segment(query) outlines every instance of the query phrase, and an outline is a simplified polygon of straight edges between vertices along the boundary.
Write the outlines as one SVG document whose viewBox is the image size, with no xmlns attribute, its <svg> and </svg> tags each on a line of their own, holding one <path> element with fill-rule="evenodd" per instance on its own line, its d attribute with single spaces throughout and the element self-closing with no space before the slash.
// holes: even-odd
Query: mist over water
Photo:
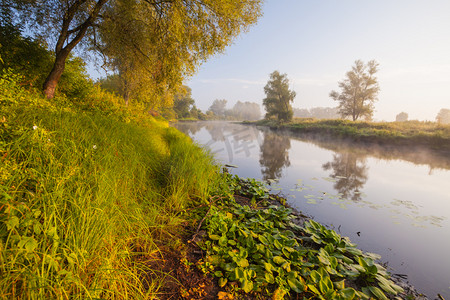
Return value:
<svg viewBox="0 0 450 300">
<path fill-rule="evenodd" d="M 387 263 L 391 273 L 407 275 L 407 280 L 432 299 L 439 293 L 446 299 L 450 298 L 450 219 L 450 156 L 446 153 L 439 153 L 424 149 L 406 148 L 389 148 L 358 144 L 316 136 L 301 136 L 286 132 L 224 122 L 189 122 L 174 124 L 178 129 L 189 135 L 198 143 L 208 148 L 222 164 L 237 165 L 229 171 L 242 177 L 251 177 L 271 182 L 272 192 L 284 195 L 290 205 L 348 237 L 363 250 L 380 254 L 382 263 Z"/>
</svg>

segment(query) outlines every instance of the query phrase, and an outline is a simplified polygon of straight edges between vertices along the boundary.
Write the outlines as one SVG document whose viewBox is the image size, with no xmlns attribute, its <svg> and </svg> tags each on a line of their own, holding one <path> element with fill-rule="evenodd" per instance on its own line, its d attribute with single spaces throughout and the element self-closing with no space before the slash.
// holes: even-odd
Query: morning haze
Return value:
<svg viewBox="0 0 450 300">
<path fill-rule="evenodd" d="M 188 83 L 199 108 L 206 111 L 215 99 L 227 99 L 230 106 L 239 101 L 249 101 L 261 104 L 265 96 L 263 88 L 269 78 L 269 74 L 276 70 L 288 74 L 292 89 L 298 94 L 293 103 L 293 108 L 308 109 L 316 107 L 335 107 L 336 103 L 329 97 L 330 91 L 338 89 L 338 83 L 356 60 L 368 61 L 375 60 L 379 63 L 378 79 L 380 87 L 379 100 L 375 103 L 374 120 L 394 121 L 399 112 L 406 112 L 411 120 L 427 120 L 434 121 L 440 109 L 450 107 L 450 23 L 450 2 L 443 0 L 430 2 L 418 1 L 336 1 L 280 1 L 269 0 L 264 3 L 263 10 L 264 15 L 248 33 L 241 36 L 223 55 L 219 55 L 201 66 L 200 71 Z"/>
</svg>

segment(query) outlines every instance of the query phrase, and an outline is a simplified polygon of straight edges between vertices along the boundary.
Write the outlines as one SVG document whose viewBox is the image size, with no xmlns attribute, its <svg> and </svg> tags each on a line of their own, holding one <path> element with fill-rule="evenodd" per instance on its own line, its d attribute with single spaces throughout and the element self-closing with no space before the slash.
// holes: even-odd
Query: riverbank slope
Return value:
<svg viewBox="0 0 450 300">
<path fill-rule="evenodd" d="M 26 90 L 18 84 L 14 75 L 1 75 L 0 82 L 0 265 L 1 272 L 0 299 L 144 299 L 156 297 L 166 280 L 166 274 L 158 274 L 156 267 L 148 262 L 154 260 L 163 247 L 171 247 L 179 242 L 179 236 L 188 221 L 182 214 L 187 208 L 205 204 L 220 178 L 219 171 L 211 156 L 174 128 L 170 128 L 165 120 L 151 117 L 138 107 L 120 105 L 121 99 L 95 88 L 85 99 L 58 97 L 50 101 L 35 92 Z M 158 276 L 148 277 L 155 272 Z"/>
</svg>

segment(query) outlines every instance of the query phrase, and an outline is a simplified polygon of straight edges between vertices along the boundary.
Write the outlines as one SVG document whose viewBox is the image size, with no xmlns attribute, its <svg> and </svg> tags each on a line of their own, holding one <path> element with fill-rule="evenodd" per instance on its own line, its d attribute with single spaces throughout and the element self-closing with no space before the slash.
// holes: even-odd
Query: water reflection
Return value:
<svg viewBox="0 0 450 300">
<path fill-rule="evenodd" d="M 223 126 L 217 126 L 217 125 L 213 123 L 209 123 L 204 126 L 211 136 L 211 140 L 214 142 L 223 141 L 225 141 L 225 138 L 224 129 L 227 127 Z"/>
<path fill-rule="evenodd" d="M 334 187 L 338 193 L 340 193 L 342 198 L 357 201 L 361 201 L 362 189 L 368 178 L 368 169 L 365 156 L 347 152 L 348 153 L 337 153 L 333 155 L 333 161 L 323 164 L 322 167 L 325 171 L 332 170 L 330 177 L 335 179 Z"/>
<path fill-rule="evenodd" d="M 310 136 L 235 124 L 227 122 L 176 123 L 177 128 L 191 136 L 195 141 L 209 148 L 222 163 L 232 162 L 239 168 L 231 169 L 233 173 L 243 177 L 254 177 L 260 179 L 279 179 L 278 184 L 271 184 L 271 188 L 279 191 L 289 197 L 288 203 L 325 224 L 340 226 L 343 235 L 347 235 L 363 249 L 380 254 L 397 273 L 408 274 L 408 279 L 425 294 L 434 295 L 439 291 L 446 299 L 450 296 L 449 281 L 450 261 L 441 259 L 448 256 L 450 245 L 448 234 L 450 230 L 450 153 L 412 147 L 384 147 L 372 144 L 356 143 L 321 135 Z"/>
<path fill-rule="evenodd" d="M 276 134 L 270 131 L 264 132 L 264 137 L 263 142 L 260 146 L 260 157 L 259 161 L 261 168 L 261 172 L 263 176 L 263 180 L 273 179 L 277 179 L 281 178 L 283 168 L 290 166 L 289 155 L 289 150 L 291 146 L 289 137 L 284 136 Z"/>
<path fill-rule="evenodd" d="M 228 122 L 219 122 L 184 122 L 176 125 L 177 128 L 186 133 L 199 131 L 204 127 L 209 134 L 210 139 L 203 144 L 210 149 L 212 153 L 217 154 L 224 158 L 226 162 L 232 163 L 235 158 L 242 154 L 249 158 L 251 149 L 257 149 L 258 146 L 262 144 L 259 130 L 253 126 L 244 126 Z M 195 134 L 190 134 L 192 138 Z"/>
<path fill-rule="evenodd" d="M 183 122 L 183 125 L 182 132 L 190 136 L 193 136 L 202 129 L 204 125 L 203 125 L 199 122 Z"/>
</svg>

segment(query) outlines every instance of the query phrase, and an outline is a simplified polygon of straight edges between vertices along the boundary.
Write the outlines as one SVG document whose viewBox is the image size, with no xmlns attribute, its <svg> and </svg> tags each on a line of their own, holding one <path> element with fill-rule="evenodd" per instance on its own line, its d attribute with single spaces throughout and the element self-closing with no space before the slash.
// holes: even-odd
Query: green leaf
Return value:
<svg viewBox="0 0 450 300">
<path fill-rule="evenodd" d="M 236 241 L 229 239 L 228 241 L 228 245 L 229 244 L 233 246 L 235 246 L 237 244 Z"/>
<path fill-rule="evenodd" d="M 228 240 L 226 236 L 221 236 L 223 237 L 220 237 L 218 242 L 219 246 L 224 247 L 227 245 Z"/>
<path fill-rule="evenodd" d="M 320 282 L 321 278 L 321 276 L 317 271 L 313 270 L 310 274 L 310 277 L 314 283 L 316 283 Z"/>
<path fill-rule="evenodd" d="M 368 287 L 371 292 L 378 298 L 376 299 L 386 300 L 388 299 L 385 295 L 379 288 L 371 286 Z"/>
<path fill-rule="evenodd" d="M 341 296 L 347 300 L 352 300 L 356 295 L 356 291 L 352 288 L 346 288 L 341 290 L 340 289 L 339 293 Z"/>
<path fill-rule="evenodd" d="M 253 282 L 245 279 L 245 280 L 242 281 L 241 288 L 245 291 L 243 292 L 250 293 L 248 292 L 252 291 L 253 287 Z"/>
<path fill-rule="evenodd" d="M 378 271 L 377 266 L 373 265 L 372 266 L 368 266 L 367 269 L 368 272 L 373 275 L 376 275 Z"/>
<path fill-rule="evenodd" d="M 273 260 L 276 264 L 282 264 L 286 261 L 283 257 L 279 256 L 275 256 L 274 255 Z"/>
<path fill-rule="evenodd" d="M 215 273 L 214 271 L 214 276 L 219 277 L 223 277 L 223 273 L 220 271 L 216 271 Z"/>
<path fill-rule="evenodd" d="M 322 253 L 317 256 L 320 262 L 325 265 L 330 265 L 330 262 L 327 257 L 325 257 Z"/>
<path fill-rule="evenodd" d="M 226 284 L 228 280 L 226 279 L 228 278 L 221 277 L 220 279 L 219 277 L 218 283 L 220 287 L 224 287 Z"/>
<path fill-rule="evenodd" d="M 340 280 L 342 281 L 333 282 L 335 288 L 339 290 L 341 290 L 345 289 L 345 280 Z"/>
<path fill-rule="evenodd" d="M 291 270 L 291 264 L 287 261 L 283 263 L 281 267 L 287 271 L 288 272 L 292 271 Z"/>
<path fill-rule="evenodd" d="M 361 256 L 363 254 L 362 251 L 356 248 L 352 247 L 347 247 L 346 246 L 345 251 L 355 256 Z"/>
<path fill-rule="evenodd" d="M 247 259 L 243 258 L 241 258 L 237 263 L 240 267 L 244 267 L 244 268 L 250 265 L 249 264 L 249 263 Z"/>
<path fill-rule="evenodd" d="M 24 246 L 25 249 L 29 252 L 33 251 L 38 245 L 38 243 L 34 238 L 30 237 L 29 237 L 26 242 Z"/>
<path fill-rule="evenodd" d="M 236 279 L 239 279 L 237 280 L 242 281 L 242 280 L 246 278 L 244 278 L 244 273 L 242 268 L 235 268 L 235 275 Z"/>
<path fill-rule="evenodd" d="M 329 291 L 335 289 L 333 288 L 333 284 L 328 276 L 319 281 L 319 287 L 322 293 L 327 293 Z"/>
<path fill-rule="evenodd" d="M 220 238 L 220 236 L 215 234 L 211 234 L 210 236 L 209 234 L 209 238 L 212 240 L 219 240 Z"/>
<path fill-rule="evenodd" d="M 263 264 L 265 269 L 269 272 L 272 273 L 272 271 L 274 268 L 272 265 L 272 264 L 265 262 Z"/>
<path fill-rule="evenodd" d="M 234 268 L 233 264 L 229 263 L 226 263 L 223 267 L 224 270 L 228 272 L 231 272 L 235 270 L 235 266 Z"/>
<path fill-rule="evenodd" d="M 282 249 L 283 245 L 282 247 L 282 244 L 277 240 L 274 241 L 274 246 L 278 249 Z"/>
<path fill-rule="evenodd" d="M 273 284 L 275 282 L 274 277 L 271 273 L 265 272 L 265 278 L 266 282 L 267 282 L 271 284 Z"/>
<path fill-rule="evenodd" d="M 305 285 L 295 278 L 289 277 L 287 278 L 287 282 L 289 286 L 289 287 L 297 293 L 301 293 L 306 290 L 304 289 L 306 288 Z"/>
<path fill-rule="evenodd" d="M 42 231 L 42 225 L 39 223 L 35 223 L 33 226 L 33 230 L 36 235 L 39 235 Z"/>
<path fill-rule="evenodd" d="M 16 216 L 11 216 L 6 223 L 7 225 L 7 229 L 10 230 L 14 229 L 15 227 L 19 225 L 19 218 Z"/>
<path fill-rule="evenodd" d="M 308 284 L 307 287 L 313 292 L 318 295 L 319 295 L 321 294 L 319 290 L 317 289 L 315 285 L 311 284 Z"/>
<path fill-rule="evenodd" d="M 403 289 L 399 286 L 395 284 L 391 281 L 383 277 L 384 276 L 377 275 L 376 278 L 380 287 L 385 291 L 392 294 L 396 295 L 399 292 L 403 292 Z"/>
</svg>

